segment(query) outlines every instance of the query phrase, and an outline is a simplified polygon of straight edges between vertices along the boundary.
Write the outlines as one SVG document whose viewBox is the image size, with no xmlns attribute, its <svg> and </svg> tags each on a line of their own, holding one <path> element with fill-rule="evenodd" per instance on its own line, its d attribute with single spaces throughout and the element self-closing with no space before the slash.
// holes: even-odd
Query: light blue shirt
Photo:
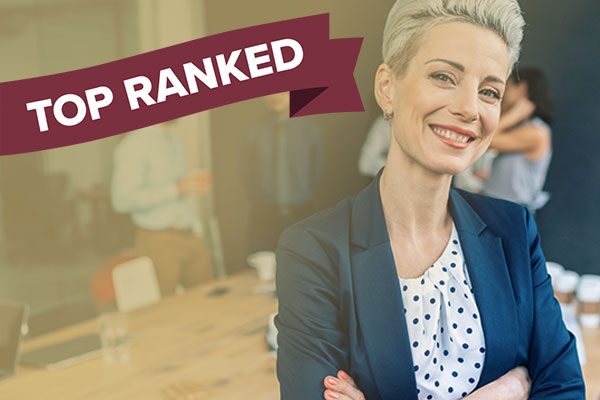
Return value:
<svg viewBox="0 0 600 400">
<path fill-rule="evenodd" d="M 151 230 L 157 230 L 174 228 L 181 229 L 191 229 L 200 235 L 201 226 L 196 214 L 192 198 L 180 196 L 177 186 L 177 181 L 186 175 L 183 148 L 178 140 L 158 126 L 153 126 L 126 135 L 116 148 L 114 156 L 114 168 L 111 192 L 112 205 L 117 212 L 130 213 L 134 224 L 138 227 Z"/>
</svg>

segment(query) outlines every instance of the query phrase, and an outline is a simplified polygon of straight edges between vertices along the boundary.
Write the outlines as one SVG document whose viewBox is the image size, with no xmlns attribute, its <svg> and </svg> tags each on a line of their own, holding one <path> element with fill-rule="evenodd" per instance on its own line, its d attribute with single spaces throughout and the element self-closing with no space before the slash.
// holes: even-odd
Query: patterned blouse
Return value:
<svg viewBox="0 0 600 400">
<path fill-rule="evenodd" d="M 408 279 L 399 278 L 411 348 L 419 400 L 424 399 L 458 399 L 467 395 L 473 391 L 479 381 L 485 358 L 485 341 L 478 310 L 473 294 L 457 232 L 453 223 L 451 237 L 442 255 L 421 277 Z"/>
</svg>

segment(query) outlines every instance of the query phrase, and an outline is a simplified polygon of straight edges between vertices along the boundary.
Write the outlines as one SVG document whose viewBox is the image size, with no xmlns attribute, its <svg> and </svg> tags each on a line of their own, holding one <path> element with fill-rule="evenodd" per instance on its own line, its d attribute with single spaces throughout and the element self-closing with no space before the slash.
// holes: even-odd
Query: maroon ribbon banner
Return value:
<svg viewBox="0 0 600 400">
<path fill-rule="evenodd" d="M 329 14 L 322 14 L 246 28 L 195 40 L 101 65 L 69 72 L 0 84 L 0 156 L 61 147 L 100 139 L 221 106 L 274 93 L 290 91 L 290 117 L 337 112 L 365 111 L 352 75 L 363 38 L 329 39 Z"/>
</svg>

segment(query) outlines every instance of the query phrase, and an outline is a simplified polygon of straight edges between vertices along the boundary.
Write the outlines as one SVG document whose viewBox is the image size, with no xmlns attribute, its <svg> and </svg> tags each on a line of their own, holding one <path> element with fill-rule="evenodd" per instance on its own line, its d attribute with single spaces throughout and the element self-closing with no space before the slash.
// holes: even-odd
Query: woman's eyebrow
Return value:
<svg viewBox="0 0 600 400">
<path fill-rule="evenodd" d="M 445 63 L 462 72 L 466 71 L 465 70 L 464 66 L 460 64 L 450 60 L 440 58 L 436 58 L 428 61 L 424 64 L 428 64 L 434 62 L 441 62 Z M 496 76 L 490 75 L 490 76 L 485 77 L 484 82 L 494 82 L 499 83 L 506 86 L 506 82 L 500 78 Z"/>
<path fill-rule="evenodd" d="M 428 64 L 434 62 L 443 62 L 461 71 L 462 72 L 464 72 L 465 69 L 464 68 L 462 65 L 452 61 L 446 59 L 436 58 L 426 62 L 425 64 Z"/>
<path fill-rule="evenodd" d="M 505 86 L 506 86 L 506 82 L 500 78 L 496 76 L 489 76 L 484 79 L 484 82 L 494 82 L 499 83 Z"/>
</svg>

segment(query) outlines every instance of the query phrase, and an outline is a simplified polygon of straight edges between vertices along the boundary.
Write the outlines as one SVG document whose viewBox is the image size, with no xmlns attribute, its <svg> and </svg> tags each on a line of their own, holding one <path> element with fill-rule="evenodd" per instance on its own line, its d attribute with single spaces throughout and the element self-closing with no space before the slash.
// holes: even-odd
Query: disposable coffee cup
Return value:
<svg viewBox="0 0 600 400">
<path fill-rule="evenodd" d="M 564 267 L 560 264 L 555 262 L 549 261 L 546 264 L 548 272 L 552 279 L 554 286 L 554 282 L 559 279 L 561 274 L 565 271 Z"/>
<path fill-rule="evenodd" d="M 595 275 L 583 275 L 577 291 L 577 300 L 579 301 L 580 321 L 582 325 L 587 328 L 595 328 L 600 326 L 600 277 Z"/>
<path fill-rule="evenodd" d="M 274 280 L 275 276 L 276 262 L 275 253 L 271 251 L 261 251 L 256 253 L 251 254 L 247 257 L 247 261 L 248 265 L 256 269 L 257 273 L 259 279 L 263 281 L 270 281 Z"/>
<path fill-rule="evenodd" d="M 554 295 L 558 298 L 558 296 L 556 292 L 556 281 L 560 279 L 560 274 L 561 276 L 564 271 L 564 267 L 558 263 L 550 261 L 546 262 L 547 271 L 551 277 L 552 285 L 554 291 Z"/>
<path fill-rule="evenodd" d="M 600 288 L 600 275 L 588 274 L 583 274 L 585 275 L 581 275 L 579 285 L 590 285 L 595 286 Z"/>
<path fill-rule="evenodd" d="M 572 304 L 574 300 L 579 280 L 579 276 L 576 272 L 572 271 L 564 270 L 558 277 L 554 282 L 555 295 L 557 299 L 561 304 L 565 305 Z"/>
</svg>

